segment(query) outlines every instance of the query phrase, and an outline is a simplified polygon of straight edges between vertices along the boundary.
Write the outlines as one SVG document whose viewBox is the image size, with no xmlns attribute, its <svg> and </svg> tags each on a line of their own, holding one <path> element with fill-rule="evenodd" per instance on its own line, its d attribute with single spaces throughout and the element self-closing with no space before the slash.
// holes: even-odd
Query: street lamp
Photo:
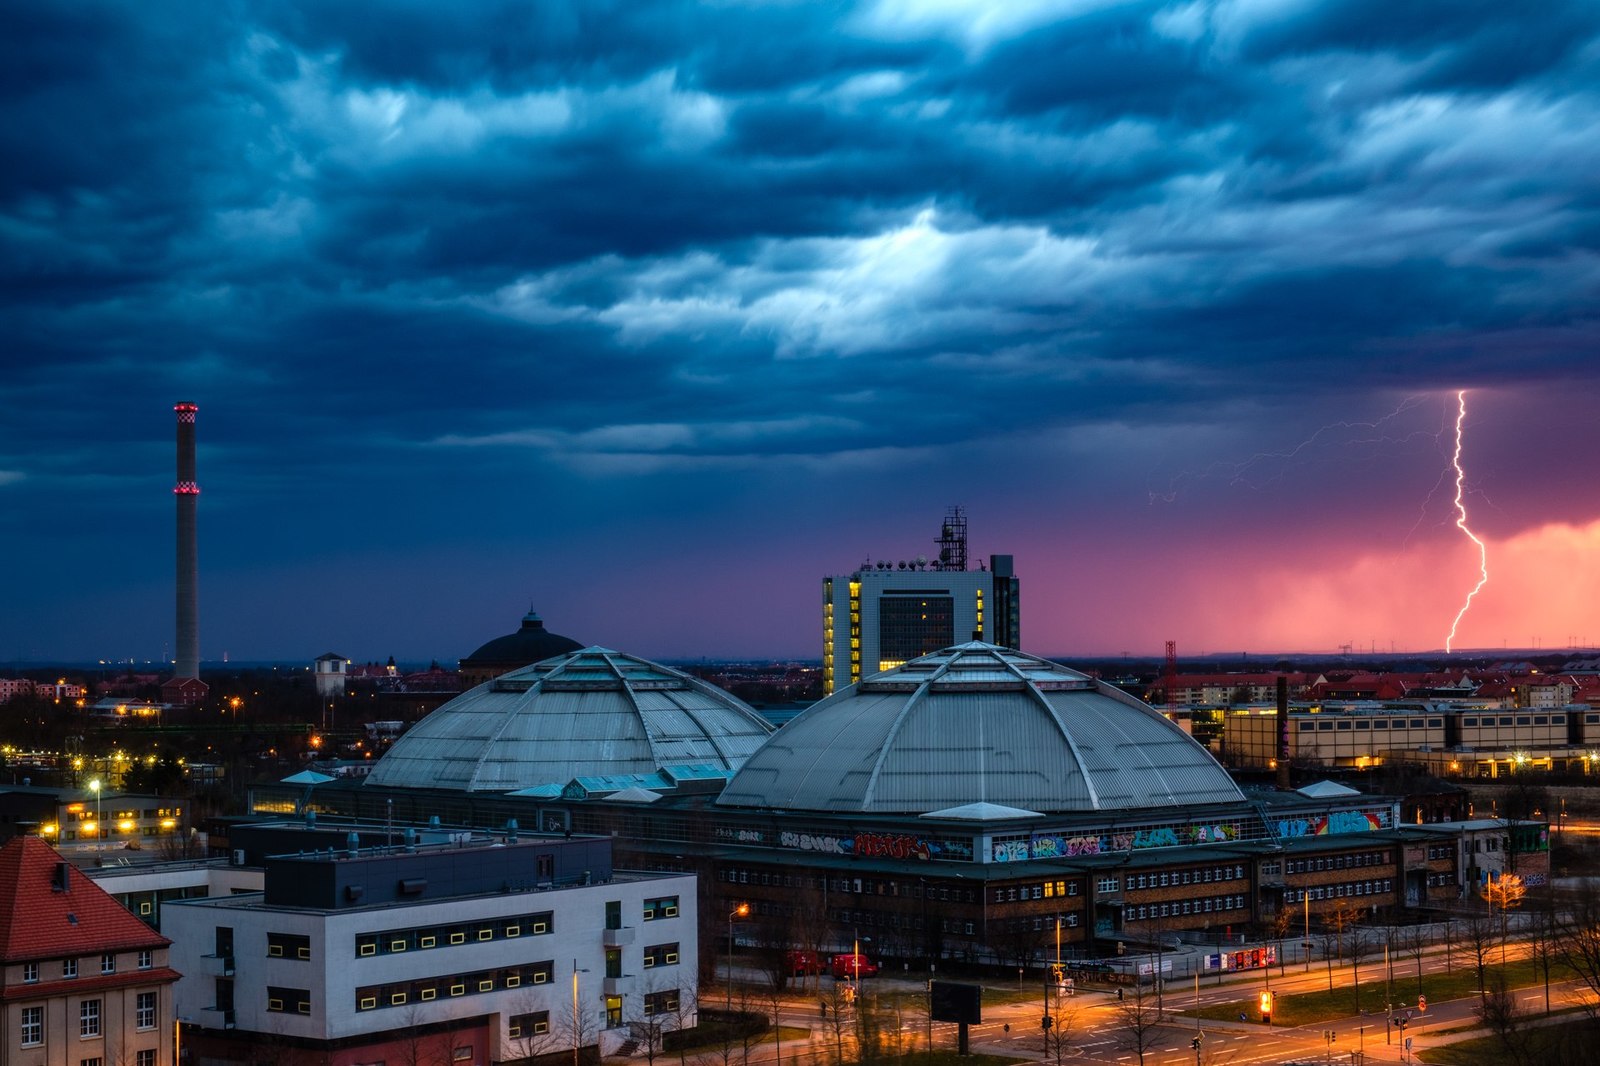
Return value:
<svg viewBox="0 0 1600 1066">
<path fill-rule="evenodd" d="M 573 964 L 572 987 L 573 1045 L 573 1066 L 579 1066 L 579 1054 L 581 1035 L 581 1019 L 579 999 L 579 974 L 583 972 L 590 972 L 586 969 L 580 969 L 577 964 L 578 960 L 574 957 Z"/>
<path fill-rule="evenodd" d="M 96 804 L 96 819 L 95 828 L 96 848 L 97 852 L 101 850 L 101 837 L 103 822 L 101 803 L 102 781 L 95 777 L 88 784 L 89 789 L 94 793 Z"/>
<path fill-rule="evenodd" d="M 725 989 L 725 1011 L 731 1013 L 731 987 L 733 979 L 733 919 L 746 917 L 750 912 L 750 905 L 746 902 L 741 902 L 728 915 L 728 954 L 727 981 Z"/>
</svg>

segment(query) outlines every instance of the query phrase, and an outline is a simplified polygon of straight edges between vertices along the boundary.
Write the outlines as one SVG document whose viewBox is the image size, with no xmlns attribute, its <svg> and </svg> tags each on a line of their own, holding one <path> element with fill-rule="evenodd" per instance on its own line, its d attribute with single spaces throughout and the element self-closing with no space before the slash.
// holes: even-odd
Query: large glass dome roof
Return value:
<svg viewBox="0 0 1600 1066">
<path fill-rule="evenodd" d="M 611 650 L 591 646 L 500 676 L 446 703 L 405 733 L 374 767 L 368 779 L 372 785 L 505 792 L 568 782 L 580 776 L 648 774 L 665 767 L 704 767 L 732 771 L 769 736 L 772 727 L 745 703 L 719 688 L 672 669 Z"/>
<path fill-rule="evenodd" d="M 1095 812 L 1242 801 L 1243 795 L 1208 751 L 1155 709 L 1111 686 L 1044 659 L 989 644 L 969 643 L 927 655 L 843 689 L 796 716 L 747 759 L 717 800 L 720 805 L 814 811 L 925 814 L 973 804 L 1000 805 L 1022 813 Z"/>
</svg>

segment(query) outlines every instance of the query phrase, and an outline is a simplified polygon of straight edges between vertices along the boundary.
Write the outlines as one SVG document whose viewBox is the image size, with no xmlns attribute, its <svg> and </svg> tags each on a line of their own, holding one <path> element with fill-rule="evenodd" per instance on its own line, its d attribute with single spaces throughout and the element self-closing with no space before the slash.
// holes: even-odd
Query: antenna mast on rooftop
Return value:
<svg viewBox="0 0 1600 1066">
<path fill-rule="evenodd" d="M 939 547 L 937 570 L 967 571 L 967 522 L 962 506 L 952 506 L 943 521 L 940 535 L 936 542 Z"/>
</svg>

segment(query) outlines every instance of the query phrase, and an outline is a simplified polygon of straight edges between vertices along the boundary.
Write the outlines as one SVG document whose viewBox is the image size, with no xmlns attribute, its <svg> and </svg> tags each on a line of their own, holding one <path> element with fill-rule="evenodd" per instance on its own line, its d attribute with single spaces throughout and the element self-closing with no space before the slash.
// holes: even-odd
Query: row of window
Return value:
<svg viewBox="0 0 1600 1066">
<path fill-rule="evenodd" d="M 1462 727 L 1479 727 L 1481 722 L 1481 727 L 1509 726 L 1514 724 L 1518 726 L 1539 725 L 1565 725 L 1568 717 L 1564 714 L 1530 716 L 1526 715 L 1511 716 L 1507 715 L 1497 716 L 1484 716 L 1480 719 L 1468 717 L 1462 720 Z"/>
<path fill-rule="evenodd" d="M 1308 732 L 1312 731 L 1357 730 L 1385 730 L 1390 728 L 1390 719 L 1377 719 L 1301 720 L 1297 722 L 1297 731 Z M 1406 719 L 1402 718 L 1393 720 L 1393 729 L 1402 729 L 1443 728 L 1443 718 L 1416 718 Z"/>
<path fill-rule="evenodd" d="M 1426 881 L 1427 887 L 1431 888 L 1448 887 L 1457 887 L 1457 882 L 1455 876 L 1450 873 L 1431 873 L 1427 875 Z"/>
<path fill-rule="evenodd" d="M 1393 882 L 1390 878 L 1359 881 L 1299 890 L 1291 889 L 1286 891 L 1284 897 L 1285 903 L 1295 903 L 1302 902 L 1308 894 L 1311 900 L 1322 900 L 1392 893 Z"/>
<path fill-rule="evenodd" d="M 1432 860 L 1453 859 L 1456 852 L 1456 846 L 1453 842 L 1445 844 L 1430 844 L 1427 849 L 1427 859 Z"/>
<path fill-rule="evenodd" d="M 20 1045 L 24 1048 L 41 1046 L 44 1041 L 44 1006 L 24 1006 L 20 1013 Z M 80 1038 L 94 1038 L 102 1035 L 102 1001 L 98 999 L 80 1000 Z M 149 1031 L 156 1028 L 156 992 L 142 992 L 137 994 L 135 1004 L 135 1028 L 140 1031 Z"/>
<path fill-rule="evenodd" d="M 1381 850 L 1352 854 L 1288 860 L 1288 870 L 1290 874 L 1331 871 L 1389 864 L 1391 860 L 1389 850 Z M 1430 858 L 1435 857 L 1430 852 Z"/>
<path fill-rule="evenodd" d="M 355 939 L 356 955 L 362 957 L 389 954 L 513 938 L 529 935 L 544 935 L 553 932 L 553 912 L 545 911 L 536 913 L 484 921 L 391 930 L 357 935 Z M 288 956 L 309 958 L 309 941 L 306 942 L 306 956 Z M 272 937 L 279 934 L 269 934 L 269 953 Z M 285 943 L 292 938 L 283 935 Z"/>
<path fill-rule="evenodd" d="M 1243 909 L 1245 905 L 1245 895 L 1225 895 L 1200 899 L 1156 904 L 1127 905 L 1123 910 L 1124 922 L 1140 921 L 1188 915 L 1224 912 Z"/>
<path fill-rule="evenodd" d="M 728 868 L 718 871 L 718 880 L 728 883 L 791 888 L 811 888 L 846 893 L 922 899 L 925 892 L 928 900 L 964 902 L 977 902 L 975 889 L 952 888 L 945 886 L 925 885 L 922 881 L 910 882 L 864 878 L 817 878 L 760 870 Z"/>
<path fill-rule="evenodd" d="M 38 983 L 41 979 L 41 964 L 37 962 L 28 962 L 23 964 L 22 979 L 24 983 Z M 61 978 L 66 979 L 75 979 L 80 975 L 79 958 L 68 958 L 61 961 Z M 99 973 L 104 975 L 117 973 L 117 957 L 113 952 L 100 955 Z M 138 952 L 136 963 L 138 969 L 145 970 L 153 968 L 153 951 L 146 949 Z"/>
<path fill-rule="evenodd" d="M 508 1036 L 511 1040 L 545 1034 L 549 1031 L 549 1011 L 539 1011 L 510 1016 L 508 1023 Z"/>
<path fill-rule="evenodd" d="M 923 917 L 890 912 L 886 913 L 844 909 L 828 910 L 827 917 L 840 925 L 863 929 L 882 928 L 921 931 L 924 927 Z M 942 918 L 937 920 L 937 927 L 947 933 L 973 935 L 974 923 L 960 919 Z"/>
<path fill-rule="evenodd" d="M 1241 865 L 1229 866 L 1223 865 L 1194 870 L 1132 874 L 1127 875 L 1125 887 L 1129 890 L 1172 887 L 1182 885 L 1223 882 L 1245 878 L 1245 867 Z"/>
<path fill-rule="evenodd" d="M 1041 884 L 995 888 L 994 893 L 994 902 L 999 903 L 1004 902 L 1025 901 L 1030 899 L 1037 900 L 1054 896 L 1077 896 L 1079 892 L 1079 881 L 1068 881 L 1046 882 Z"/>
<path fill-rule="evenodd" d="M 415 1002 L 429 1002 L 437 999 L 487 993 L 530 985 L 548 984 L 554 977 L 554 961 L 544 961 L 527 966 L 477 971 L 453 975 L 362 987 L 356 990 L 357 1009 L 361 1011 L 402 1006 Z"/>
<path fill-rule="evenodd" d="M 1012 931 L 1023 931 L 1029 928 L 1036 932 L 1055 929 L 1058 922 L 1064 929 L 1077 928 L 1080 924 L 1080 914 L 1075 912 L 1061 915 L 1049 916 L 1036 916 L 1030 919 L 1025 917 L 1011 920 L 1007 925 Z"/>
<path fill-rule="evenodd" d="M 643 967 L 648 968 L 665 965 L 676 965 L 679 959 L 679 945 L 675 943 L 651 945 L 644 948 L 643 957 Z"/>
</svg>

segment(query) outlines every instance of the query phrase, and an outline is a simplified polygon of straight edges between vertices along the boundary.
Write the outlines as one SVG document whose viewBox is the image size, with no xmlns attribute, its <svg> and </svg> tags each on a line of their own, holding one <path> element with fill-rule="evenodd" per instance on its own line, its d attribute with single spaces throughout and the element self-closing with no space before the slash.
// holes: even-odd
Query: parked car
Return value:
<svg viewBox="0 0 1600 1066">
<path fill-rule="evenodd" d="M 832 974 L 835 979 L 868 978 L 878 975 L 878 967 L 864 955 L 847 953 L 834 955 L 832 962 Z"/>
<path fill-rule="evenodd" d="M 787 964 L 790 975 L 802 976 L 822 973 L 822 964 L 815 952 L 800 950 L 792 950 L 787 953 Z"/>
</svg>

